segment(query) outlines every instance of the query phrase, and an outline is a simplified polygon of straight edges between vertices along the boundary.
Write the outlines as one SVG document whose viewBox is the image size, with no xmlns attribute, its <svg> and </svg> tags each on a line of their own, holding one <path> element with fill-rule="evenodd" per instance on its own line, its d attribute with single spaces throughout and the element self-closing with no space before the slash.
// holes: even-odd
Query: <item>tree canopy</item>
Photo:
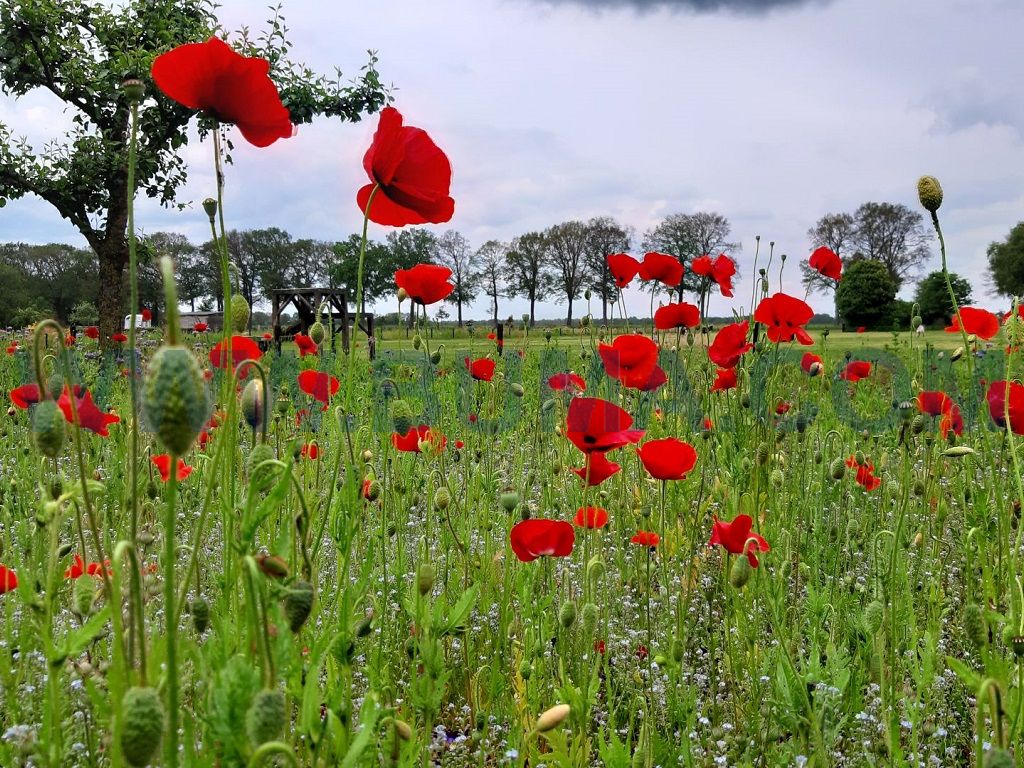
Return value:
<svg viewBox="0 0 1024 768">
<path fill-rule="evenodd" d="M 953 315 L 953 307 L 945 277 L 942 271 L 933 271 L 919 282 L 915 295 L 915 301 L 919 306 L 919 311 L 922 321 L 926 325 L 949 322 Z M 950 273 L 950 281 L 959 306 L 970 305 L 972 298 L 972 286 L 968 280 L 954 273 Z"/>
<path fill-rule="evenodd" d="M 876 328 L 881 326 L 892 318 L 892 305 L 897 292 L 896 283 L 886 265 L 879 260 L 862 259 L 855 262 L 848 267 L 836 290 L 836 305 L 842 321 L 846 327 L 859 327 Z"/>
<path fill-rule="evenodd" d="M 1024 296 L 1024 220 L 1013 227 L 1004 241 L 991 243 L 988 247 L 987 253 L 990 281 L 997 292 L 1004 296 Z"/>
</svg>

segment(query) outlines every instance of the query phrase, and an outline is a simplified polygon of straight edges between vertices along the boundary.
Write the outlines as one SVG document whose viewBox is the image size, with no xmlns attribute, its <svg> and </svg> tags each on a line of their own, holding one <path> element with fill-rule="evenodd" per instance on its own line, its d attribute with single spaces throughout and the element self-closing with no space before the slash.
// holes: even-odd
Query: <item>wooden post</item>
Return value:
<svg viewBox="0 0 1024 768">
<path fill-rule="evenodd" d="M 497 352 L 499 356 L 503 356 L 504 336 L 504 324 L 499 322 L 496 327 L 496 340 Z"/>
</svg>

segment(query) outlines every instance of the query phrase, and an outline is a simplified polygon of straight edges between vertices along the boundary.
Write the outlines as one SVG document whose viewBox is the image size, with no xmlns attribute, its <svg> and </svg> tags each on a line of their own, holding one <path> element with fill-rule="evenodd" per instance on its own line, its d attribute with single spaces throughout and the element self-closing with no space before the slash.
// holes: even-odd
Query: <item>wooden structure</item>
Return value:
<svg viewBox="0 0 1024 768">
<path fill-rule="evenodd" d="M 308 334 L 309 327 L 319 318 L 329 316 L 332 322 L 324 322 L 329 333 L 332 326 L 341 330 L 343 350 L 348 352 L 350 341 L 350 314 L 345 291 L 331 288 L 289 288 L 273 290 L 272 309 L 273 342 L 279 353 L 282 342 L 290 340 L 298 333 Z M 375 358 L 374 314 L 363 312 L 360 317 L 359 329 L 365 333 L 368 339 L 367 348 L 371 359 Z M 281 316 L 288 307 L 294 307 L 297 317 L 285 327 L 281 324 Z M 335 338 L 331 334 L 331 349 L 335 350 Z M 325 312 L 319 313 L 322 305 Z"/>
</svg>

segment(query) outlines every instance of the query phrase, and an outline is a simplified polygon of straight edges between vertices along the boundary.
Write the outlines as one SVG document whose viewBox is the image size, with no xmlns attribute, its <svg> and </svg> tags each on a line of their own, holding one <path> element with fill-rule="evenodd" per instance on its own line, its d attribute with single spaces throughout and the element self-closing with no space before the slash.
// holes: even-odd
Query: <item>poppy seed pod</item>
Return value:
<svg viewBox="0 0 1024 768">
<path fill-rule="evenodd" d="M 263 689 L 254 698 L 245 716 L 245 728 L 251 744 L 254 748 L 267 742 L 277 740 L 283 732 L 286 719 L 286 704 L 283 692 L 275 689 Z"/>
<path fill-rule="evenodd" d="M 553 729 L 559 726 L 569 715 L 571 711 L 571 707 L 567 704 L 561 704 L 550 708 L 539 717 L 535 726 L 535 730 L 542 733 Z"/>
<path fill-rule="evenodd" d="M 124 80 L 121 84 L 121 90 L 129 102 L 141 102 L 145 95 L 145 87 L 143 82 L 137 78 L 132 77 Z"/>
<path fill-rule="evenodd" d="M 53 460 L 59 455 L 63 446 L 65 435 L 65 420 L 55 401 L 48 399 L 36 404 L 32 419 L 32 438 L 35 445 L 42 455 Z"/>
<path fill-rule="evenodd" d="M 189 607 L 194 630 L 199 635 L 203 635 L 209 626 L 210 614 L 210 607 L 208 602 L 202 597 L 198 597 L 192 601 Z"/>
<path fill-rule="evenodd" d="M 122 700 L 123 723 L 121 728 L 120 741 L 122 753 L 127 763 L 134 768 L 141 768 L 148 765 L 159 747 L 164 729 L 165 712 L 159 695 L 156 689 L 148 687 L 131 687 L 125 694 Z"/>
<path fill-rule="evenodd" d="M 514 511 L 520 502 L 520 498 L 518 492 L 510 488 L 503 491 L 500 495 L 499 500 L 502 507 L 506 512 L 510 512 Z"/>
<path fill-rule="evenodd" d="M 310 616 L 314 597 L 314 590 L 313 585 L 305 581 L 297 581 L 287 593 L 283 602 L 284 611 L 290 630 L 295 633 L 299 632 Z"/>
<path fill-rule="evenodd" d="M 930 212 L 934 213 L 939 209 L 943 201 L 943 190 L 938 180 L 933 176 L 926 175 L 921 177 L 918 182 L 918 194 L 921 205 Z"/>
<path fill-rule="evenodd" d="M 218 204 L 216 199 L 208 197 L 202 201 L 202 206 L 204 211 L 211 220 L 215 217 L 218 209 Z"/>
<path fill-rule="evenodd" d="M 143 410 L 148 422 L 167 451 L 174 456 L 183 456 L 191 446 L 206 422 L 209 406 L 203 374 L 198 362 L 190 351 L 180 345 L 165 345 L 158 350 L 151 361 L 145 377 L 143 395 Z"/>
<path fill-rule="evenodd" d="M 234 294 L 231 298 L 231 320 L 232 330 L 236 333 L 243 333 L 248 325 L 250 314 L 250 305 L 241 294 Z"/>
</svg>

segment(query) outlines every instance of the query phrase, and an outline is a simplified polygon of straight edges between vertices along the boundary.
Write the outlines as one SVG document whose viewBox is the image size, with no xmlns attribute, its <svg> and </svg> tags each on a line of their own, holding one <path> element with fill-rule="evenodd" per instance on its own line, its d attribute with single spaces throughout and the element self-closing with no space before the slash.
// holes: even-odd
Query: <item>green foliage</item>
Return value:
<svg viewBox="0 0 1024 768">
<path fill-rule="evenodd" d="M 737 248 L 739 244 L 727 241 L 732 230 L 728 219 L 720 214 L 712 212 L 699 212 L 692 214 L 671 214 L 643 236 L 642 248 L 646 251 L 657 251 L 674 255 L 687 265 L 694 259 L 704 255 L 716 256 L 721 252 L 729 253 Z M 686 291 L 698 293 L 704 284 L 704 279 L 686 268 L 679 291 L 680 296 Z"/>
<path fill-rule="evenodd" d="M 945 325 L 951 318 L 954 312 L 946 280 L 942 271 L 935 271 L 926 276 L 918 285 L 915 295 L 915 301 L 918 305 L 923 323 L 927 326 L 939 324 Z M 972 286 L 968 280 L 954 273 L 950 273 L 950 283 L 959 306 L 965 306 L 971 303 Z"/>
<path fill-rule="evenodd" d="M 848 266 L 836 292 L 836 304 L 841 320 L 848 328 L 863 326 L 874 329 L 892 317 L 892 305 L 897 288 L 886 265 L 879 261 L 864 259 L 855 262 Z"/>
<path fill-rule="evenodd" d="M 997 292 L 1005 296 L 1024 296 L 1024 220 L 1013 227 L 1004 241 L 991 243 L 988 247 L 987 252 L 990 279 Z"/>
<path fill-rule="evenodd" d="M 98 312 L 94 304 L 88 301 L 80 301 L 74 307 L 69 315 L 68 319 L 69 323 L 78 326 L 84 326 L 95 325 L 98 321 L 99 317 Z"/>
</svg>

